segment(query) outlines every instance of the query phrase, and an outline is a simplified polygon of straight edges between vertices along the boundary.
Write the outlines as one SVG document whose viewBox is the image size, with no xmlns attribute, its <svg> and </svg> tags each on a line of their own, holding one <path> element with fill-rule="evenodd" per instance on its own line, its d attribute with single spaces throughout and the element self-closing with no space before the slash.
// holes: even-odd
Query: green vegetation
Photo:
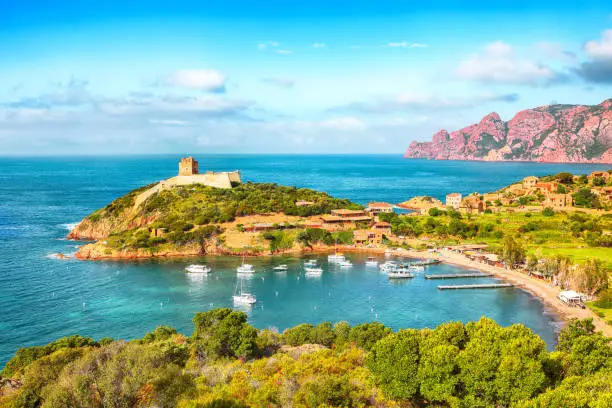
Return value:
<svg viewBox="0 0 612 408">
<path fill-rule="evenodd" d="M 393 233 L 407 237 L 424 239 L 432 245 L 441 246 L 462 243 L 471 243 L 488 244 L 491 250 L 502 255 L 502 249 L 505 237 L 511 237 L 524 249 L 527 255 L 537 254 L 539 258 L 560 255 L 569 256 L 574 263 L 583 263 L 592 258 L 601 260 L 606 268 L 612 268 L 612 214 L 594 215 L 578 211 L 568 212 L 556 212 L 549 208 L 545 208 L 541 213 L 508 212 L 489 214 L 461 214 L 453 210 L 433 212 L 436 215 L 413 215 L 407 216 L 392 214 L 382 214 L 380 218 L 391 223 Z"/>
<path fill-rule="evenodd" d="M 20 349 L 0 374 L 14 380 L 11 385 L 0 377 L 0 406 L 5 407 L 213 407 L 362 407 L 366 406 L 405 407 L 549 407 L 607 407 L 612 399 L 612 342 L 595 331 L 591 320 L 571 321 L 561 334 L 556 352 L 547 352 L 543 341 L 521 324 L 503 328 L 487 317 L 472 323 L 448 322 L 434 329 L 392 331 L 378 322 L 351 326 L 346 322 L 299 325 L 280 334 L 267 330 L 258 331 L 247 323 L 245 313 L 226 309 L 217 309 L 195 315 L 193 335 L 188 338 L 165 326 L 160 327 L 139 340 L 127 341 L 105 339 L 98 342 L 78 336 L 59 340 L 46 346 Z"/>
<path fill-rule="evenodd" d="M 308 216 L 328 213 L 333 209 L 345 208 L 358 210 L 362 207 L 347 200 L 333 198 L 327 194 L 308 189 L 282 186 L 271 184 L 245 183 L 230 189 L 221 189 L 200 185 L 178 186 L 155 193 L 136 208 L 134 206 L 136 196 L 153 185 L 135 190 L 88 216 L 85 223 L 94 228 L 99 225 L 105 225 L 110 232 L 106 240 L 106 247 L 110 250 L 147 250 L 153 253 L 161 249 L 175 248 L 190 245 L 203 245 L 209 239 L 220 235 L 223 231 L 218 224 L 233 221 L 236 217 L 260 214 L 282 213 L 295 216 Z M 265 237 L 270 241 L 270 247 L 274 250 L 287 248 L 293 237 L 282 233 Z M 310 201 L 313 205 L 295 206 L 296 201 Z"/>
</svg>

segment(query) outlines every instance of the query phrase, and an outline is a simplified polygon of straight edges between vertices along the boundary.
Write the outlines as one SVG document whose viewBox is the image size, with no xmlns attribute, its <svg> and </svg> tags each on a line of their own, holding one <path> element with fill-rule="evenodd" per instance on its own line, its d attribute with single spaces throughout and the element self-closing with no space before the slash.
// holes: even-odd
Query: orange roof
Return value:
<svg viewBox="0 0 612 408">
<path fill-rule="evenodd" d="M 332 214 L 355 215 L 353 214 L 362 214 L 365 212 L 362 210 L 357 210 L 341 209 L 337 209 L 335 210 L 331 210 Z"/>
<path fill-rule="evenodd" d="M 381 221 L 382 222 L 378 222 L 373 226 L 378 227 L 391 227 L 391 224 L 387 222 Z"/>
</svg>

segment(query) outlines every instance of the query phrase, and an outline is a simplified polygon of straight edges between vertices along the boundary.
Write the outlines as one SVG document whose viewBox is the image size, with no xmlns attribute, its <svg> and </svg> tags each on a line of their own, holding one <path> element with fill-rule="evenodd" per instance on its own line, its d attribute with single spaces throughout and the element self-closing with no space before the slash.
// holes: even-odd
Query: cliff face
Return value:
<svg viewBox="0 0 612 408">
<path fill-rule="evenodd" d="M 432 142 L 412 142 L 403 157 L 410 158 L 424 158 L 442 160 L 524 161 L 555 162 L 612 163 L 612 98 L 598 105 L 591 106 L 571 105 L 553 105 L 540 107 L 519 112 L 509 122 L 504 122 L 496 112 L 486 116 L 478 123 L 450 133 L 443 129 L 434 135 Z"/>
</svg>

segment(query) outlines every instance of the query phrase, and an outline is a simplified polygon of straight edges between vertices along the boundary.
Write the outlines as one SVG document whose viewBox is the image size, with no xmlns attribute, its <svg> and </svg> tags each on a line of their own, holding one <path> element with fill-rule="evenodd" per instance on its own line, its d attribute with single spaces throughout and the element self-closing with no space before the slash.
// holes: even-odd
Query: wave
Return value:
<svg viewBox="0 0 612 408">
<path fill-rule="evenodd" d="M 61 227 L 67 229 L 68 231 L 72 231 L 79 223 L 80 222 L 74 222 L 72 223 L 68 223 L 60 224 Z"/>
</svg>

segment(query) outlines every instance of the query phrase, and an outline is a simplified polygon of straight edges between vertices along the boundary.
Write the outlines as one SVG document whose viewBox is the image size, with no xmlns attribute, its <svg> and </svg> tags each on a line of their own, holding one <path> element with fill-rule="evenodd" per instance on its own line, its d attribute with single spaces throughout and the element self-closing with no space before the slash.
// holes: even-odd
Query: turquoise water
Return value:
<svg viewBox="0 0 612 408">
<path fill-rule="evenodd" d="M 194 260 L 159 262 L 101 262 L 59 261 L 48 256 L 54 252 L 72 253 L 80 243 L 63 239 L 71 225 L 92 211 L 134 188 L 176 174 L 178 156 L 149 157 L 91 158 L 0 158 L 0 363 L 1 367 L 19 347 L 46 343 L 59 337 L 76 333 L 94 337 L 132 338 L 141 336 L 161 324 L 171 325 L 188 335 L 191 331 L 191 318 L 195 312 L 232 304 L 231 300 L 236 284 L 235 268 L 240 260 L 229 258 L 211 258 L 202 261 L 212 264 L 215 272 L 206 279 L 193 280 L 183 272 L 183 267 Z M 377 271 L 364 268 L 360 256 L 354 255 L 355 267 L 348 271 L 333 270 L 325 265 L 326 272 L 320 279 L 300 278 L 300 260 L 294 258 L 253 260 L 260 272 L 243 285 L 257 296 L 258 302 L 248 313 L 252 324 L 260 328 L 275 327 L 280 330 L 304 322 L 347 320 L 352 323 L 378 320 L 394 328 L 434 326 L 446 320 L 474 320 L 485 314 L 504 325 L 520 322 L 527 325 L 553 345 L 555 322 L 540 303 L 530 295 L 517 289 L 466 291 L 437 291 L 438 282 L 424 280 L 421 275 L 405 283 L 393 283 Z M 200 169 L 241 170 L 244 179 L 315 188 L 362 203 L 374 200 L 397 202 L 425 194 L 441 198 L 448 192 L 491 191 L 530 174 L 541 175 L 565 171 L 585 173 L 607 166 L 509 163 L 444 162 L 402 159 L 398 156 L 200 156 Z M 288 263 L 292 269 L 285 273 L 271 272 L 271 264 Z M 432 273 L 458 271 L 455 267 L 441 265 L 430 268 Z"/>
</svg>

